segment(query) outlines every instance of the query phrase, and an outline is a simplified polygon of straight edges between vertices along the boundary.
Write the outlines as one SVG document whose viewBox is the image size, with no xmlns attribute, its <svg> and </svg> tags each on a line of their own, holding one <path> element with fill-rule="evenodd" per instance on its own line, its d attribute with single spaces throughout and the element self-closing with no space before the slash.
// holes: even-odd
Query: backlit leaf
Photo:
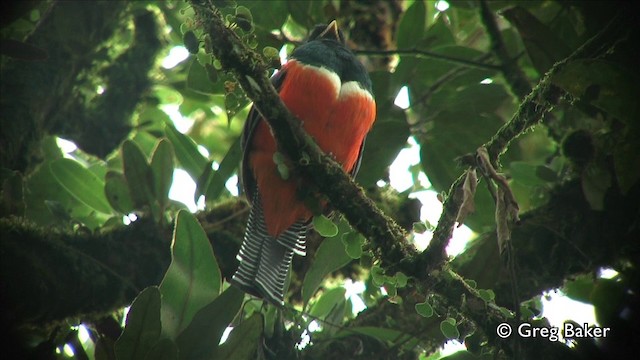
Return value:
<svg viewBox="0 0 640 360">
<path fill-rule="evenodd" d="M 51 173 L 61 186 L 70 193 L 73 197 L 95 210 L 109 215 L 112 211 L 104 192 L 104 182 L 89 170 L 76 161 L 64 158 L 52 161 L 49 165 Z"/>
<path fill-rule="evenodd" d="M 121 335 L 115 343 L 115 353 L 118 359 L 125 360 L 130 359 L 132 360 L 143 359 L 148 352 L 159 338 L 161 333 L 160 309 L 161 303 L 160 291 L 157 287 L 153 286 L 145 289 L 136 297 L 127 315 L 126 326 Z"/>
<path fill-rule="evenodd" d="M 196 313 L 218 296 L 221 286 L 221 275 L 210 243 L 204 231 L 195 217 L 187 211 L 181 210 L 178 214 L 172 244 L 172 261 L 160 286 L 163 297 L 162 308 L 163 333 L 173 340 L 181 331 L 187 327 Z"/>
</svg>

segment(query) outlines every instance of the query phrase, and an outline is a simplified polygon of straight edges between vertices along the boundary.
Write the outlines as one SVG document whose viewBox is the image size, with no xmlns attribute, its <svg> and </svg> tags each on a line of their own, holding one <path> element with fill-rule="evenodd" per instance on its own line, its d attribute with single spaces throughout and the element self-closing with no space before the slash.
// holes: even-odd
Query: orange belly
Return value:
<svg viewBox="0 0 640 360">
<path fill-rule="evenodd" d="M 353 82 L 342 84 L 336 75 L 325 70 L 307 66 L 291 60 L 281 69 L 287 73 L 280 90 L 280 95 L 284 103 L 293 114 L 302 121 L 305 131 L 312 136 L 324 152 L 333 155 L 346 172 L 352 170 L 358 159 L 361 144 L 375 119 L 375 102 L 369 93 L 359 87 Z M 297 195 L 297 189 L 300 179 L 293 176 L 284 181 L 279 174 L 273 159 L 276 148 L 275 141 L 266 122 L 261 121 L 255 130 L 251 148 L 250 163 L 261 196 L 265 220 L 269 234 L 276 237 L 297 221 L 310 219 L 312 214 Z"/>
</svg>

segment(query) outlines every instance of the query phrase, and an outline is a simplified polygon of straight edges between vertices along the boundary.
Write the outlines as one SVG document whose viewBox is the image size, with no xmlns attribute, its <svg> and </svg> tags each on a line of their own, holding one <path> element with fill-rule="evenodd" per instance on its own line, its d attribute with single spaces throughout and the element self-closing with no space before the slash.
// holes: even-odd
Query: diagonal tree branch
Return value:
<svg viewBox="0 0 640 360">
<path fill-rule="evenodd" d="M 367 237 L 379 254 L 386 254 L 382 260 L 390 265 L 400 262 L 418 253 L 406 239 L 406 233 L 398 225 L 379 210 L 375 205 L 331 157 L 324 154 L 310 137 L 304 133 L 299 121 L 285 107 L 268 78 L 266 68 L 260 56 L 246 47 L 233 31 L 226 27 L 215 8 L 192 3 L 198 20 L 203 26 L 205 31 L 211 38 L 213 53 L 227 71 L 233 72 L 242 87 L 269 124 L 278 144 L 280 151 L 288 156 L 297 167 L 297 171 L 305 178 L 312 179 L 317 190 L 328 197 L 333 207 L 339 210 L 355 229 Z"/>
</svg>

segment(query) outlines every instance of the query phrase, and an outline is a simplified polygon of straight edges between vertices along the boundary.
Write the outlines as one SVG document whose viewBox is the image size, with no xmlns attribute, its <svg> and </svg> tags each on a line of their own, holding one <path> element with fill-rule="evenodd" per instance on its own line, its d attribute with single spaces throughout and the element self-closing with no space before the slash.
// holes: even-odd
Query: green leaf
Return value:
<svg viewBox="0 0 640 360">
<path fill-rule="evenodd" d="M 324 215 L 318 215 L 313 217 L 313 224 L 315 229 L 321 236 L 329 238 L 338 235 L 338 227 L 329 219 Z"/>
<path fill-rule="evenodd" d="M 193 91 L 198 93 L 203 94 L 209 95 L 216 94 L 216 88 L 214 83 L 209 80 L 209 76 L 205 68 L 200 63 L 195 56 L 191 62 L 186 82 L 188 88 Z"/>
<path fill-rule="evenodd" d="M 344 243 L 346 253 L 353 259 L 359 259 L 363 253 L 362 246 L 364 245 L 365 239 L 363 235 L 355 231 L 351 231 L 343 234 L 342 239 L 343 245 Z"/>
<path fill-rule="evenodd" d="M 295 22 L 307 28 L 311 28 L 323 20 L 323 2 L 317 1 L 287 1 L 288 12 Z"/>
<path fill-rule="evenodd" d="M 418 233 L 416 234 L 421 234 L 425 233 L 428 229 L 426 224 L 423 222 L 414 222 L 412 228 L 413 232 Z"/>
<path fill-rule="evenodd" d="M 510 168 L 510 173 L 514 181 L 516 181 L 524 185 L 532 187 L 535 186 L 541 186 L 546 184 L 546 181 L 537 176 L 537 170 L 539 166 L 532 164 L 528 162 L 520 161 L 512 161 L 509 166 Z"/>
<path fill-rule="evenodd" d="M 455 319 L 451 318 L 447 318 L 440 323 L 440 329 L 443 335 L 448 339 L 457 339 L 461 336 L 460 335 L 458 328 L 457 328 Z"/>
<path fill-rule="evenodd" d="M 210 181 L 209 181 L 205 196 L 207 201 L 214 201 L 220 196 L 225 188 L 225 185 L 228 179 L 237 171 L 242 155 L 242 151 L 240 138 L 239 136 L 229 149 L 227 153 L 221 162 L 217 170 L 212 173 Z"/>
<path fill-rule="evenodd" d="M 275 29 L 280 29 L 286 20 L 289 13 L 287 7 L 287 1 L 279 1 L 273 0 L 269 1 L 239 0 L 237 4 L 242 4 L 250 9 L 255 23 L 260 25 L 260 27 L 255 29 L 256 34 L 262 30 L 269 33 Z"/>
<path fill-rule="evenodd" d="M 172 261 L 160 286 L 163 297 L 162 308 L 163 333 L 173 340 L 189 324 L 196 313 L 218 296 L 221 286 L 221 274 L 210 243 L 204 231 L 195 217 L 187 211 L 181 210 L 177 216 L 172 245 Z"/>
<path fill-rule="evenodd" d="M 314 260 L 304 278 L 302 289 L 302 295 L 304 304 L 306 305 L 320 285 L 326 275 L 344 266 L 352 260 L 345 251 L 345 247 L 339 237 L 324 239 L 316 252 Z"/>
<path fill-rule="evenodd" d="M 342 287 L 337 287 L 327 291 L 314 303 L 309 312 L 310 315 L 324 320 L 334 308 L 340 304 L 345 302 L 346 289 Z"/>
<path fill-rule="evenodd" d="M 78 200 L 67 191 L 56 179 L 52 174 L 50 167 L 50 161 L 46 161 L 25 179 L 24 193 L 25 207 L 25 213 L 26 217 L 42 226 L 59 225 L 61 221 L 67 221 L 71 219 L 83 219 L 82 222 L 87 225 L 85 218 L 96 211 Z M 95 223 L 94 227 L 102 224 Z"/>
<path fill-rule="evenodd" d="M 64 158 L 52 161 L 49 166 L 52 175 L 63 188 L 79 201 L 93 209 L 102 213 L 109 214 L 113 212 L 107 200 L 104 191 L 104 182 L 89 170 L 74 160 Z"/>
<path fill-rule="evenodd" d="M 578 275 L 575 279 L 566 282 L 562 290 L 563 293 L 570 298 L 579 301 L 586 303 L 590 303 L 591 299 L 591 294 L 594 288 L 595 284 L 595 278 L 591 275 Z"/>
<path fill-rule="evenodd" d="M 536 172 L 535 172 L 537 177 L 547 182 L 554 182 L 558 180 L 558 176 L 557 172 L 550 167 L 546 165 L 541 165 L 536 167 Z"/>
<path fill-rule="evenodd" d="M 187 31 L 183 36 L 183 40 L 185 47 L 192 54 L 197 54 L 199 51 L 199 41 L 193 31 Z"/>
<path fill-rule="evenodd" d="M 130 140 L 126 140 L 122 146 L 122 153 L 124 173 L 129 189 L 130 194 L 134 204 L 137 208 L 141 208 L 146 205 L 151 206 L 155 198 L 153 194 L 154 182 L 152 170 L 143 152 L 137 144 Z"/>
<path fill-rule="evenodd" d="M 168 139 L 170 140 L 174 147 L 176 156 L 181 167 L 194 179 L 198 179 L 204 171 L 208 163 L 207 158 L 202 155 L 198 150 L 196 143 L 189 137 L 181 133 L 173 126 L 169 124 L 166 124 L 165 129 L 165 133 Z"/>
<path fill-rule="evenodd" d="M 161 139 L 152 154 L 151 167 L 153 173 L 155 198 L 163 209 L 166 207 L 169 199 L 168 197 L 169 191 L 173 181 L 174 161 L 174 152 L 173 147 L 167 139 Z"/>
<path fill-rule="evenodd" d="M 176 344 L 172 340 L 164 338 L 154 344 L 152 348 L 148 351 L 144 359 L 147 360 L 178 360 L 178 349 Z"/>
<path fill-rule="evenodd" d="M 518 30 L 531 61 L 540 75 L 544 74 L 558 61 L 562 60 L 571 53 L 571 49 L 559 38 L 557 33 L 553 31 L 539 20 L 526 9 L 520 6 L 513 6 L 502 11 L 501 14 Z"/>
<path fill-rule="evenodd" d="M 489 289 L 479 289 L 478 292 L 480 296 L 485 302 L 489 302 L 494 301 L 495 297 L 495 294 L 493 290 Z"/>
<path fill-rule="evenodd" d="M 590 298 L 589 302 L 593 304 L 595 312 L 596 321 L 602 326 L 608 326 L 613 324 L 619 319 L 619 315 L 625 305 L 625 297 L 628 296 L 628 288 L 623 282 L 618 279 L 598 279 L 595 283 Z"/>
<path fill-rule="evenodd" d="M 477 288 L 477 282 L 475 280 L 471 279 L 464 279 L 465 283 L 472 288 L 475 289 Z"/>
<path fill-rule="evenodd" d="M 498 309 L 505 318 L 512 318 L 514 317 L 514 313 L 510 310 L 504 307 L 499 307 Z"/>
<path fill-rule="evenodd" d="M 105 176 L 105 192 L 107 199 L 112 207 L 112 208 L 121 213 L 126 214 L 131 213 L 134 209 L 133 201 L 129 192 L 127 181 L 122 173 L 114 171 L 108 171 Z"/>
<path fill-rule="evenodd" d="M 434 312 L 434 311 L 431 305 L 426 301 L 422 303 L 418 303 L 415 305 L 415 309 L 418 314 L 426 318 L 433 316 Z"/>
<path fill-rule="evenodd" d="M 396 273 L 394 276 L 396 286 L 399 288 L 405 287 L 407 285 L 408 279 L 407 275 L 401 272 L 396 272 Z"/>
<path fill-rule="evenodd" d="M 404 13 L 399 23 L 397 33 L 397 47 L 400 49 L 411 49 L 416 47 L 422 39 L 425 33 L 427 13 L 427 9 L 424 1 L 420 0 L 416 0 Z"/>
<path fill-rule="evenodd" d="M 356 177 L 357 182 L 365 188 L 374 185 L 378 180 L 384 176 L 385 171 L 396 158 L 399 153 L 406 145 L 410 132 L 405 113 L 397 107 L 392 105 L 388 108 L 379 108 L 378 120 L 374 124 L 372 129 L 368 135 L 363 149 L 362 160 L 360 169 Z"/>
<path fill-rule="evenodd" d="M 244 297 L 244 293 L 235 286 L 231 286 L 224 291 L 213 301 L 198 311 L 193 318 L 193 321 L 179 335 L 177 339 L 177 343 L 180 350 L 180 359 L 212 359 L 213 354 L 216 349 L 225 330 L 236 316 L 242 304 Z"/>
<path fill-rule="evenodd" d="M 261 343 L 261 337 L 263 333 L 263 318 L 261 313 L 255 313 L 250 317 L 242 321 L 229 335 L 228 339 L 220 347 L 216 349 L 215 353 L 212 359 L 221 359 L 248 360 L 255 359 L 256 350 Z"/>
<path fill-rule="evenodd" d="M 448 191 L 454 180 L 463 173 L 463 169 L 458 167 L 455 158 L 468 153 L 475 153 L 478 145 L 491 138 L 497 129 L 502 125 L 502 121 L 497 116 L 473 116 L 460 108 L 461 112 L 446 112 L 439 113 L 433 124 L 433 128 L 424 136 L 419 138 L 421 147 L 420 152 L 421 164 L 432 185 L 436 191 Z M 494 226 L 495 222 L 494 216 L 495 208 L 494 202 L 488 191 L 477 191 L 475 198 L 476 213 L 472 214 L 465 220 L 465 224 L 477 231 L 481 230 L 485 227 Z"/>
<path fill-rule="evenodd" d="M 633 124 L 640 115 L 640 104 L 637 100 L 640 89 L 638 76 L 618 64 L 602 60 L 583 59 L 573 61 L 565 65 L 552 79 L 553 83 L 561 87 L 575 97 L 585 102 L 593 105 L 628 124 Z"/>
<path fill-rule="evenodd" d="M 119 360 L 131 359 L 132 360 L 143 359 L 147 353 L 158 340 L 161 333 L 160 308 L 161 304 L 161 297 L 159 289 L 154 285 L 143 290 L 135 299 L 127 315 L 126 325 L 121 335 L 115 343 L 115 354 Z"/>
<path fill-rule="evenodd" d="M 380 266 L 376 265 L 371 268 L 371 272 L 370 272 L 374 285 L 378 286 L 382 286 L 385 282 L 385 278 L 384 271 Z"/>
</svg>

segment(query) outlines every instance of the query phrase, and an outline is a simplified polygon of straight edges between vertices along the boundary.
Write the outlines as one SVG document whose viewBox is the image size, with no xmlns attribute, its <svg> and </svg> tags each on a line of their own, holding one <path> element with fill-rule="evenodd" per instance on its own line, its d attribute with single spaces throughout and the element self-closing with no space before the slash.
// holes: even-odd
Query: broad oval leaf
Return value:
<svg viewBox="0 0 640 360">
<path fill-rule="evenodd" d="M 341 303 L 345 302 L 346 289 L 342 287 L 337 287 L 327 291 L 314 303 L 309 312 L 310 315 L 317 318 L 324 319 L 331 311 L 333 309 Z"/>
<path fill-rule="evenodd" d="M 425 31 L 426 25 L 427 11 L 425 3 L 423 0 L 416 0 L 404 13 L 398 25 L 397 38 L 397 47 L 400 49 L 408 49 L 415 48 L 423 38 Z"/>
<path fill-rule="evenodd" d="M 181 167 L 194 179 L 198 179 L 205 169 L 208 163 L 208 159 L 199 152 L 196 143 L 191 138 L 179 132 L 176 128 L 169 124 L 165 125 L 165 133 L 167 137 L 173 145 L 176 157 Z"/>
<path fill-rule="evenodd" d="M 365 239 L 363 235 L 358 232 L 354 231 L 352 232 L 348 232 L 344 234 L 341 238 L 345 246 L 345 250 L 350 257 L 354 259 L 359 259 L 363 253 L 362 246 L 364 245 Z"/>
<path fill-rule="evenodd" d="M 218 296 L 221 286 L 221 274 L 210 243 L 204 231 L 195 217 L 187 211 L 181 210 L 178 214 L 172 244 L 172 261 L 160 286 L 163 297 L 162 306 L 163 333 L 173 340 L 181 331 L 187 327 L 196 313 Z"/>
<path fill-rule="evenodd" d="M 152 154 L 151 165 L 154 181 L 154 193 L 156 199 L 162 208 L 166 207 L 169 199 L 168 197 L 169 191 L 173 181 L 174 161 L 174 151 L 171 142 L 166 139 L 162 139 L 158 143 Z"/>
<path fill-rule="evenodd" d="M 461 336 L 460 335 L 459 331 L 456 325 L 455 319 L 449 318 L 447 318 L 440 323 L 440 329 L 443 335 L 448 339 L 457 339 Z"/>
<path fill-rule="evenodd" d="M 321 236 L 326 237 L 334 237 L 338 232 L 338 227 L 329 219 L 324 215 L 313 216 L 313 224 L 315 229 Z"/>
<path fill-rule="evenodd" d="M 196 57 L 193 57 L 189 70 L 186 83 L 188 88 L 198 93 L 203 94 L 210 95 L 216 93 L 216 89 L 214 83 L 210 81 L 206 70 L 200 63 Z"/>
<path fill-rule="evenodd" d="M 207 182 L 205 197 L 207 201 L 212 201 L 217 199 L 224 191 L 226 182 L 238 168 L 238 166 L 242 157 L 242 149 L 240 144 L 241 140 L 239 136 L 226 154 L 217 170 L 212 171 L 210 181 Z"/>
<path fill-rule="evenodd" d="M 216 349 L 225 330 L 233 320 L 240 309 L 245 294 L 235 286 L 231 286 L 224 291 L 220 296 L 197 312 L 189 326 L 182 331 L 176 340 L 180 350 L 180 359 L 211 359 L 213 353 Z"/>
<path fill-rule="evenodd" d="M 160 317 L 161 297 L 159 289 L 154 285 L 143 290 L 135 299 L 127 315 L 126 325 L 121 335 L 116 342 L 114 348 L 116 356 L 119 360 L 132 360 L 143 359 L 148 352 L 158 340 L 161 334 L 161 322 Z"/>
<path fill-rule="evenodd" d="M 389 107 L 379 109 L 378 118 L 366 139 L 363 149 L 362 160 L 359 172 L 356 177 L 357 182 L 364 187 L 374 186 L 378 180 L 384 176 L 385 171 L 396 158 L 399 153 L 407 144 L 407 140 L 411 134 L 406 118 L 406 113 L 393 105 Z"/>
<path fill-rule="evenodd" d="M 127 181 L 122 173 L 114 171 L 108 171 L 105 177 L 105 194 L 112 208 L 124 214 L 130 214 L 134 209 L 134 205 L 129 192 Z"/>
<path fill-rule="evenodd" d="M 418 303 L 415 305 L 415 309 L 418 314 L 426 318 L 433 316 L 434 312 L 432 306 L 426 301 L 422 303 Z"/>
<path fill-rule="evenodd" d="M 144 360 L 178 360 L 178 349 L 176 344 L 172 340 L 164 338 L 154 344 L 150 350 L 147 353 Z"/>
<path fill-rule="evenodd" d="M 140 208 L 146 205 L 151 205 L 154 199 L 153 192 L 154 184 L 153 173 L 145 155 L 137 144 L 127 139 L 122 146 L 122 153 L 124 173 L 129 189 L 130 194 L 135 206 Z"/>
<path fill-rule="evenodd" d="M 51 172 L 60 185 L 75 198 L 84 204 L 97 211 L 107 214 L 113 213 L 108 201 L 104 192 L 104 182 L 88 169 L 83 166 L 79 163 L 73 160 L 64 158 L 52 161 L 49 166 Z"/>
<path fill-rule="evenodd" d="M 352 260 L 350 256 L 346 252 L 340 237 L 334 237 L 323 240 L 316 253 L 315 258 L 308 272 L 306 273 L 302 288 L 302 293 L 304 304 L 306 305 L 320 285 L 326 275 L 344 266 Z"/>
<path fill-rule="evenodd" d="M 261 336 L 263 332 L 264 321 L 261 313 L 255 313 L 250 317 L 242 321 L 238 326 L 233 329 L 228 338 L 221 346 L 216 349 L 213 359 L 221 359 L 250 360 L 255 359 L 256 350 L 261 343 Z"/>
</svg>

